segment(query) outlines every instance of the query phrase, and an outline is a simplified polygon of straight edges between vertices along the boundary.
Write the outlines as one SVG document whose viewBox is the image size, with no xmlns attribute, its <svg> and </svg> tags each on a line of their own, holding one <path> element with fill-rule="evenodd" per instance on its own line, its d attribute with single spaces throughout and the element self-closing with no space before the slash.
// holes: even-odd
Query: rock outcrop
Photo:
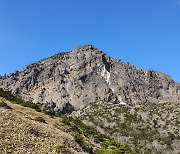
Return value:
<svg viewBox="0 0 180 154">
<path fill-rule="evenodd" d="M 39 103 L 44 109 L 53 109 L 56 111 L 64 113 L 70 113 L 75 110 L 81 109 L 89 104 L 97 101 L 101 101 L 105 102 L 127 104 L 131 105 L 169 100 L 172 102 L 180 99 L 180 83 L 176 83 L 171 77 L 162 73 L 151 70 L 145 71 L 127 63 L 122 62 L 118 59 L 112 58 L 107 55 L 100 50 L 91 45 L 76 47 L 72 52 L 59 53 L 51 57 L 27 66 L 21 72 L 17 71 L 14 73 L 0 77 L 0 87 L 9 91 L 27 101 L 32 101 L 35 103 Z"/>
</svg>

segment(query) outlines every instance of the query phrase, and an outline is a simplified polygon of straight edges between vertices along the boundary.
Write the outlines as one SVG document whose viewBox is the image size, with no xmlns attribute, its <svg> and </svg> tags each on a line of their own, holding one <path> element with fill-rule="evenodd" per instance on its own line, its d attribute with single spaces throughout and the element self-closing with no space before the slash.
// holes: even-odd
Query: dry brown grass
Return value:
<svg viewBox="0 0 180 154">
<path fill-rule="evenodd" d="M 36 112 L 35 110 L 28 108 L 23 107 L 16 104 L 13 104 L 6 100 L 0 97 L 0 101 L 3 101 L 7 103 L 12 109 L 12 110 L 1 108 L 0 109 L 0 153 L 4 154 L 9 153 L 28 154 L 26 153 L 35 154 L 33 153 L 39 154 L 43 154 L 47 153 L 49 154 L 53 154 L 57 153 L 55 148 L 59 145 L 66 145 L 67 147 L 70 151 L 70 153 L 83 153 L 82 150 L 70 134 L 63 131 L 66 128 L 63 128 L 63 124 L 61 124 L 59 118 L 55 117 L 56 118 L 52 118 L 40 112 Z M 37 117 L 41 117 L 45 120 L 47 124 L 41 123 L 37 121 L 33 120 Z M 59 127 L 55 127 L 55 123 L 57 126 L 57 122 Z"/>
</svg>

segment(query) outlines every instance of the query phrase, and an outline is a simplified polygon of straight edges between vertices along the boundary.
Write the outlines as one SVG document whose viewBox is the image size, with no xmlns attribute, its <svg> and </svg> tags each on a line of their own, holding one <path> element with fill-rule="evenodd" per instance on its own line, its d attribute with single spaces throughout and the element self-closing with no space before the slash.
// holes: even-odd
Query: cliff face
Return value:
<svg viewBox="0 0 180 154">
<path fill-rule="evenodd" d="M 148 71 L 144 71 L 130 64 L 122 62 L 117 59 L 111 58 L 100 50 L 91 45 L 87 45 L 78 47 L 71 52 L 63 53 L 59 53 L 51 57 L 30 65 L 29 65 L 20 72 L 16 72 L 6 76 L 0 77 L 0 87 L 9 91 L 27 101 L 29 100 L 39 104 L 46 109 L 50 108 L 63 113 L 70 113 L 74 110 L 80 109 L 91 103 L 98 101 L 126 104 L 139 104 L 153 102 L 165 101 L 169 100 L 172 102 L 180 99 L 180 84 L 175 82 L 168 76 L 164 74 L 150 70 Z"/>
</svg>

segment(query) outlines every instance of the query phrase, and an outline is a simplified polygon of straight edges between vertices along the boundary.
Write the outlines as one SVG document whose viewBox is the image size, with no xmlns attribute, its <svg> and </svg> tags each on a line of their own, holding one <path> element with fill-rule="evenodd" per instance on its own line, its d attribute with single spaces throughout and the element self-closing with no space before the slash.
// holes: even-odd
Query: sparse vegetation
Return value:
<svg viewBox="0 0 180 154">
<path fill-rule="evenodd" d="M 120 147 L 116 149 L 101 149 L 94 153 L 97 154 L 131 154 L 132 153 L 131 149 L 129 149 L 126 147 L 122 147 L 124 146 Z"/>
<path fill-rule="evenodd" d="M 87 147 L 92 143 L 89 143 L 90 141 L 84 139 L 90 138 L 93 139 L 95 143 L 99 144 L 106 149 L 110 149 L 112 151 L 116 151 L 121 147 L 119 143 L 118 143 L 114 140 L 98 132 L 94 127 L 85 125 L 86 124 L 82 123 L 80 119 L 76 118 L 75 119 L 71 117 L 63 116 L 58 114 L 57 115 L 55 111 L 51 110 L 47 111 L 44 111 L 45 114 L 51 116 L 51 117 L 56 116 L 60 117 L 62 118 L 62 122 L 69 127 L 70 127 L 70 131 L 71 131 L 75 141 L 86 151 L 88 149 L 92 149 Z M 0 92 L 1 95 L 0 96 L 5 98 L 11 101 L 16 104 L 23 105 L 21 106 L 32 108 L 39 111 L 39 107 L 35 104 L 30 102 L 25 102 L 22 100 L 14 96 L 9 92 L 6 92 L 1 89 Z M 63 153 L 68 153 L 69 151 L 69 150 L 66 146 L 62 145 L 56 147 L 56 152 Z M 46 123 L 45 119 L 43 117 L 39 116 L 34 119 L 34 120 L 42 123 Z M 125 151 L 129 148 L 125 147 L 124 149 Z"/>
<path fill-rule="evenodd" d="M 84 148 L 84 147 L 88 146 L 88 144 L 84 139 L 82 135 L 78 133 L 75 133 L 74 136 L 75 141 L 82 147 Z"/>
<path fill-rule="evenodd" d="M 27 102 L 26 102 L 19 98 L 11 94 L 10 92 L 6 91 L 4 91 L 1 87 L 0 89 L 0 97 L 2 97 L 8 100 L 13 102 L 14 103 L 21 105 L 25 107 L 28 107 L 34 109 L 39 112 L 41 111 L 38 105 L 29 101 Z"/>
<path fill-rule="evenodd" d="M 8 109 L 13 109 L 11 107 L 6 104 L 8 103 L 6 103 L 2 101 L 1 103 L 0 101 L 0 107 L 2 107 Z"/>
<path fill-rule="evenodd" d="M 45 119 L 42 117 L 36 117 L 35 120 L 36 121 L 43 123 L 46 123 Z"/>
<path fill-rule="evenodd" d="M 60 117 L 62 121 L 66 127 L 66 131 L 71 134 L 74 138 L 75 142 L 79 144 L 83 149 L 88 148 L 93 144 L 97 144 L 101 147 L 94 153 L 101 154 L 107 154 L 136 153 L 134 152 L 140 153 L 142 152 L 147 153 L 151 153 L 155 151 L 157 153 L 162 152 L 157 149 L 150 144 L 156 142 L 161 146 L 165 146 L 166 150 L 172 151 L 174 150 L 173 143 L 174 140 L 179 141 L 179 122 L 177 118 L 179 114 L 178 107 L 176 108 L 168 107 L 168 104 L 157 104 L 154 107 L 153 104 L 149 104 L 137 109 L 134 109 L 130 107 L 121 105 L 106 104 L 106 103 L 101 104 L 95 103 L 88 108 L 88 113 L 85 108 L 81 113 L 81 116 L 78 118 L 74 118 L 57 114 L 54 110 L 42 111 L 51 117 Z M 0 89 L 0 97 L 4 97 L 14 103 L 40 111 L 38 105 L 31 102 L 26 102 L 14 96 L 9 92 L 6 92 Z M 85 125 L 82 121 L 84 119 L 94 123 L 97 126 L 99 126 L 105 131 L 104 135 L 97 131 L 94 127 Z M 70 153 L 68 146 L 61 145 L 56 147 L 56 153 Z M 125 142 L 121 145 L 116 141 L 116 137 L 122 137 L 126 138 Z M 39 122 L 46 123 L 46 121 L 43 117 L 39 116 L 34 119 Z M 3 107 L 7 108 L 8 104 L 2 101 L 0 103 L 0 107 Z M 165 111 L 171 108 L 171 114 Z M 134 146 L 136 147 L 133 151 L 129 146 Z M 146 144 L 150 145 L 147 149 Z M 165 133 L 161 133 L 162 129 Z M 146 113 L 146 119 L 144 116 Z M 126 141 L 128 144 L 124 144 Z"/>
<path fill-rule="evenodd" d="M 83 135 L 87 137 L 91 137 L 94 141 L 94 142 L 99 144 L 107 151 L 105 152 L 110 151 L 106 149 L 108 149 L 112 152 L 120 150 L 122 151 L 123 150 L 130 153 L 133 153 L 131 149 L 130 149 L 128 145 L 121 145 L 113 139 L 108 137 L 107 136 L 100 133 L 93 127 L 92 126 L 88 126 L 83 123 L 78 118 L 72 119 L 74 118 L 70 117 L 63 116 L 63 118 L 62 122 L 67 125 L 70 126 L 72 131 L 77 133 L 74 136 L 76 141 L 80 146 L 84 147 L 88 145 L 88 143 L 84 141 L 82 134 Z"/>
<path fill-rule="evenodd" d="M 3 102 L 0 102 L 0 107 L 4 107 L 8 106 L 7 103 Z"/>
<path fill-rule="evenodd" d="M 0 127 L 1 131 L 0 136 L 0 153 L 4 154 L 5 153 L 43 153 L 41 154 L 50 153 L 68 153 L 66 154 L 75 153 L 83 153 L 83 151 L 81 147 L 79 147 L 73 138 L 73 136 L 68 132 L 63 131 L 62 128 L 64 127 L 58 118 L 51 118 L 51 116 L 46 116 L 42 113 L 37 112 L 34 110 L 28 108 L 22 107 L 16 104 L 10 104 L 11 102 L 7 101 L 7 106 L 9 103 L 13 108 L 12 112 L 4 109 L 5 108 L 0 108 Z M 37 122 L 34 122 L 35 118 L 36 119 L 41 122 L 44 122 L 44 120 L 48 122 L 46 125 L 42 125 Z M 53 125 L 57 122 L 61 125 L 61 128 L 58 128 Z M 6 100 L 0 98 L 0 101 L 4 100 L 6 103 Z M 43 117 L 43 119 L 41 118 L 37 118 L 39 117 Z"/>
<path fill-rule="evenodd" d="M 47 110 L 43 112 L 47 115 L 53 116 L 51 117 L 56 116 L 56 112 L 53 110 Z"/>
<path fill-rule="evenodd" d="M 179 109 L 177 106 L 169 107 L 170 103 L 156 104 L 151 103 L 140 106 L 136 108 L 129 106 L 120 105 L 116 105 L 100 102 L 96 102 L 98 103 L 93 104 L 87 108 L 84 108 L 81 113 L 80 119 L 92 122 L 95 126 L 99 126 L 103 130 L 107 136 L 112 137 L 112 136 L 116 139 L 122 139 L 130 145 L 137 148 L 133 149 L 138 153 L 144 153 L 142 152 L 148 153 L 148 151 L 158 153 L 162 153 L 161 148 L 156 148 L 162 146 L 167 150 L 172 151 L 174 150 L 173 145 L 173 141 L 179 141 L 178 137 L 180 133 L 176 130 L 179 129 L 178 121 Z M 104 153 L 113 153 L 107 147 Z M 153 146 L 153 142 L 159 145 L 157 147 Z M 167 112 L 171 108 L 171 113 Z"/>
<path fill-rule="evenodd" d="M 70 151 L 68 147 L 64 144 L 56 146 L 56 152 L 59 153 L 66 153 L 64 154 L 69 153 L 70 153 Z"/>
</svg>

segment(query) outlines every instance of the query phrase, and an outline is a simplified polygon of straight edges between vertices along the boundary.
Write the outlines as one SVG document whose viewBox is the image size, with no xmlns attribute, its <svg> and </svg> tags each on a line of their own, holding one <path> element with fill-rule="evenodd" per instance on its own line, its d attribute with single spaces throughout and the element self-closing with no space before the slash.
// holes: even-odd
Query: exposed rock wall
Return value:
<svg viewBox="0 0 180 154">
<path fill-rule="evenodd" d="M 77 48 L 70 52 L 64 53 L 59 53 L 51 57 L 27 66 L 20 72 L 16 71 L 16 72 L 6 76 L 0 77 L 0 87 L 10 91 L 14 94 L 23 98 L 23 99 L 32 101 L 36 103 L 40 103 L 44 108 L 48 109 L 48 108 L 65 113 L 70 113 L 74 110 L 80 109 L 96 101 L 100 101 L 118 103 L 139 104 L 149 102 L 156 102 L 166 100 L 174 101 L 180 99 L 180 84 L 173 81 L 173 79 L 167 75 L 152 70 L 144 71 L 130 64 L 122 62 L 117 59 L 111 58 L 100 50 L 91 45 L 77 47 Z"/>
</svg>

